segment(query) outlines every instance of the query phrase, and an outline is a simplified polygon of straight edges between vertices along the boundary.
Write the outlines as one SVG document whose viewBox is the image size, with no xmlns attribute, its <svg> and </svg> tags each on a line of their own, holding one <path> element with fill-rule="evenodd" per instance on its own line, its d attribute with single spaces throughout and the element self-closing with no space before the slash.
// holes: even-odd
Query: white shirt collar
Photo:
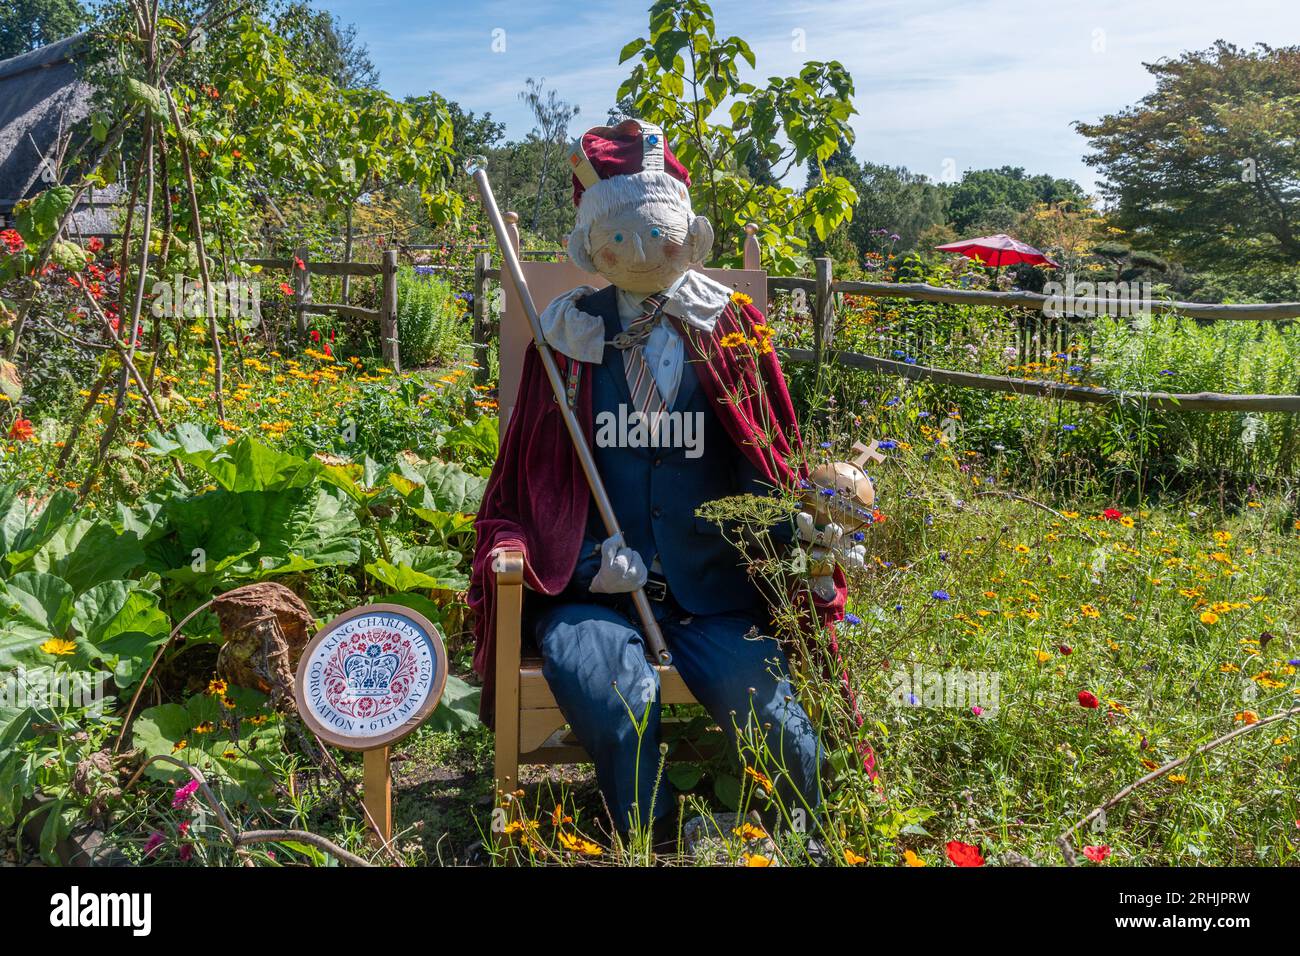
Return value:
<svg viewBox="0 0 1300 956">
<path fill-rule="evenodd" d="M 605 329 L 603 320 L 577 309 L 577 301 L 595 291 L 591 286 L 581 286 L 563 294 L 552 301 L 540 317 L 545 339 L 554 349 L 573 359 L 590 363 L 602 361 L 605 341 Z M 664 308 L 665 312 L 700 330 L 711 333 L 719 316 L 730 300 L 732 289 L 701 273 L 690 270 L 668 289 L 669 298 Z M 617 298 L 620 318 L 635 317 L 641 314 L 644 297 L 618 289 Z"/>
</svg>

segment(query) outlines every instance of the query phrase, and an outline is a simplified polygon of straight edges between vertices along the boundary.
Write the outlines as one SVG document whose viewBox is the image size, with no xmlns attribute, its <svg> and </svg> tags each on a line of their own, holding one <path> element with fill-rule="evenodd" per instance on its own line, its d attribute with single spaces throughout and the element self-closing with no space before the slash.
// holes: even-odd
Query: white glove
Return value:
<svg viewBox="0 0 1300 956">
<path fill-rule="evenodd" d="M 815 525 L 813 515 L 805 510 L 796 514 L 797 531 L 801 540 L 806 543 L 816 547 L 835 548 L 838 544 L 843 533 L 842 527 L 832 522 L 827 524 L 820 528 Z"/>
<path fill-rule="evenodd" d="M 615 535 L 605 540 L 601 546 L 601 567 L 589 586 L 590 591 L 594 593 L 615 594 L 632 592 L 644 585 L 647 579 L 648 571 L 641 557 L 635 550 L 625 547 L 621 535 Z"/>
<path fill-rule="evenodd" d="M 866 549 L 864 544 L 855 544 L 849 547 L 841 547 L 838 551 L 842 564 L 849 567 L 860 568 L 864 567 L 866 563 Z"/>
</svg>

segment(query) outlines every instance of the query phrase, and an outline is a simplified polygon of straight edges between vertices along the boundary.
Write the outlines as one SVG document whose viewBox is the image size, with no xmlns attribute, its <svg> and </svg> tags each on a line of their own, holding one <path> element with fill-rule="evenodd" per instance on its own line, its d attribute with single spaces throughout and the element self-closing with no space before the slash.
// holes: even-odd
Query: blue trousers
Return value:
<svg viewBox="0 0 1300 956">
<path fill-rule="evenodd" d="M 544 658 L 543 673 L 567 721 L 595 764 L 597 781 L 619 829 L 648 824 L 672 811 L 674 800 L 669 783 L 660 777 L 660 692 L 658 674 L 648 660 L 640 627 L 609 604 L 556 602 L 544 607 L 535 618 L 535 634 Z M 664 638 L 684 683 L 736 746 L 740 730 L 752 748 L 761 733 L 768 751 L 761 771 L 772 780 L 787 810 L 816 808 L 822 751 L 811 722 L 790 688 L 786 656 L 773 639 L 757 637 L 754 618 L 740 614 L 690 616 L 668 604 L 656 605 Z M 644 734 L 638 735 L 638 724 L 645 720 Z"/>
</svg>

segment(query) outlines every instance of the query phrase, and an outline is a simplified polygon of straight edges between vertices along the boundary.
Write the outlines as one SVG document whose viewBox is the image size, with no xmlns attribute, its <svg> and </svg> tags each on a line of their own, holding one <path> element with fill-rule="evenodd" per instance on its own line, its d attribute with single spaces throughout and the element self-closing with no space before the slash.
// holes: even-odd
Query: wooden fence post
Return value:
<svg viewBox="0 0 1300 956">
<path fill-rule="evenodd" d="M 816 284 L 813 307 L 815 368 L 819 373 L 825 351 L 829 350 L 833 342 L 835 314 L 832 281 L 833 277 L 832 260 L 827 257 L 815 258 L 815 278 Z"/>
<path fill-rule="evenodd" d="M 308 260 L 308 249 L 302 245 L 294 250 L 294 261 L 290 263 L 293 277 L 294 300 L 295 306 L 309 306 L 312 302 L 310 271 L 306 268 Z M 307 311 L 303 308 L 297 308 L 296 313 L 296 326 L 300 337 L 306 334 L 308 327 Z M 296 261 L 301 261 L 305 266 L 301 269 L 297 268 Z"/>
<path fill-rule="evenodd" d="M 384 250 L 382 264 L 382 295 L 380 313 L 381 354 L 384 360 L 397 372 L 401 370 L 398 329 L 397 253 L 395 249 Z"/>
<path fill-rule="evenodd" d="M 489 376 L 490 352 L 486 290 L 486 272 L 491 266 L 491 255 L 487 251 L 475 254 L 473 288 L 471 341 L 474 348 L 474 360 L 478 367 L 475 372 L 475 380 L 478 385 L 486 384 Z"/>
<path fill-rule="evenodd" d="M 756 236 L 759 227 L 753 223 L 749 223 L 743 228 L 746 236 L 743 245 L 743 268 L 747 270 L 759 270 L 761 266 L 761 248 Z M 763 309 L 766 310 L 766 304 L 761 304 Z"/>
</svg>

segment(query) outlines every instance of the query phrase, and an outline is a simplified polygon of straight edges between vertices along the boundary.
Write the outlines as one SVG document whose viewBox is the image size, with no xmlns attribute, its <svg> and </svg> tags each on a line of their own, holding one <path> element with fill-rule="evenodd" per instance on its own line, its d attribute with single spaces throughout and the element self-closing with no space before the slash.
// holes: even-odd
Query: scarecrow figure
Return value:
<svg viewBox="0 0 1300 956">
<path fill-rule="evenodd" d="M 808 486 L 798 463 L 801 445 L 795 415 L 763 316 L 746 298 L 690 267 L 706 260 L 714 237 L 709 221 L 691 210 L 688 173 L 667 147 L 661 129 L 628 119 L 614 127 L 595 127 L 577 140 L 571 156 L 576 216 L 567 251 L 577 265 L 610 281 L 602 290 L 580 287 L 555 299 L 541 316 L 543 332 L 554 352 L 624 534 L 607 539 L 536 351 L 527 350 L 518 400 L 480 508 L 470 594 L 477 640 L 475 668 L 485 681 L 483 700 L 491 707 L 495 622 L 491 573 L 493 555 L 504 549 L 523 550 L 528 591 L 524 626 L 543 654 L 543 673 L 568 723 L 595 763 L 598 783 L 619 830 L 666 822 L 675 802 L 660 772 L 659 685 L 629 595 L 644 585 L 677 670 L 690 690 L 731 738 L 764 739 L 771 756 L 763 768 L 787 809 L 816 807 L 823 754 L 812 723 L 792 691 L 785 654 L 771 637 L 768 606 L 722 529 L 696 516 L 699 505 L 726 496 Z M 798 537 L 820 549 L 838 546 L 842 528 L 808 515 L 772 534 L 787 547 Z M 844 574 L 836 567 L 810 609 L 826 624 L 844 617 Z"/>
</svg>

